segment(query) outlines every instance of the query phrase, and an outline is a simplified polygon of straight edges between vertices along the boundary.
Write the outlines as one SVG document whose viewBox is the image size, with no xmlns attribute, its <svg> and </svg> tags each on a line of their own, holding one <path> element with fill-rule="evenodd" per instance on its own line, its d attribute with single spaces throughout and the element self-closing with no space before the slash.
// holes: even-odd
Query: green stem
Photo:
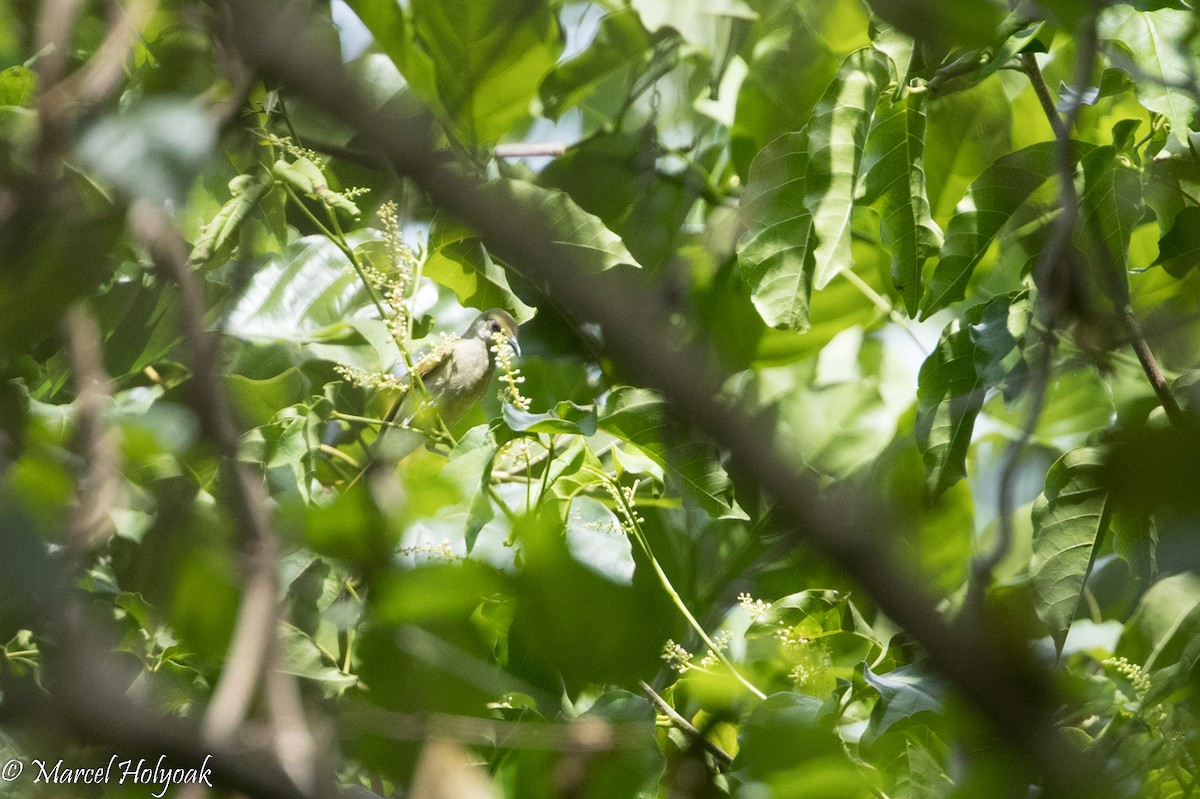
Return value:
<svg viewBox="0 0 1200 799">
<path fill-rule="evenodd" d="M 711 652 L 730 672 L 739 683 L 759 699 L 765 699 L 766 695 L 744 677 L 711 639 L 704 629 L 690 611 L 654 555 L 637 520 L 637 516 L 633 508 L 625 498 L 620 486 L 607 475 L 600 473 L 600 477 L 615 489 L 615 495 L 624 509 L 624 515 L 630 520 L 635 539 L 652 566 L 664 590 L 681 613 Z"/>
<path fill-rule="evenodd" d="M 898 325 L 925 354 L 929 354 L 921 342 L 902 315 L 893 307 L 891 303 L 879 294 L 864 280 L 851 269 L 847 268 L 838 272 L 844 277 L 893 322 Z"/>
</svg>

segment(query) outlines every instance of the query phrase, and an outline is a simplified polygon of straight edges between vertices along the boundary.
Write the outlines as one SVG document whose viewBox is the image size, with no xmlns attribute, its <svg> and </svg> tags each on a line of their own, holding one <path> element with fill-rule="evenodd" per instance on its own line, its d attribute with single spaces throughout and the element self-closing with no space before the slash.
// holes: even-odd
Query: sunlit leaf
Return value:
<svg viewBox="0 0 1200 799">
<path fill-rule="evenodd" d="M 757 308 L 768 325 L 802 331 L 809 326 L 809 296 L 813 288 L 822 289 L 838 272 L 851 267 L 851 221 L 865 144 L 874 108 L 889 75 L 887 57 L 871 48 L 852 52 L 818 104 L 805 130 L 776 139 L 756 156 L 741 206 L 749 228 L 738 249 L 739 262 Z"/>
<path fill-rule="evenodd" d="M 525 2 L 519 10 L 500 0 L 414 0 L 411 4 L 412 35 L 431 61 L 438 99 L 448 121 L 469 146 L 489 145 L 529 115 L 530 105 L 544 76 L 553 68 L 563 44 L 561 30 L 548 2 Z"/>
<path fill-rule="evenodd" d="M 1133 58 L 1126 68 L 1137 78 L 1135 89 L 1140 102 L 1146 108 L 1165 117 L 1170 123 L 1172 132 L 1182 144 L 1188 142 L 1188 132 L 1198 107 L 1194 94 L 1188 87 L 1194 80 L 1195 69 L 1190 42 L 1180 39 L 1189 31 L 1193 21 L 1192 12 L 1179 9 L 1163 8 L 1145 12 L 1125 4 L 1117 4 L 1104 9 L 1099 18 L 1099 32 L 1102 39 L 1117 42 L 1126 47 Z"/>
<path fill-rule="evenodd" d="M 743 515 L 732 499 L 732 485 L 728 476 L 717 461 L 715 447 L 691 439 L 670 423 L 671 415 L 669 405 L 655 393 L 643 389 L 622 388 L 611 395 L 599 420 L 600 429 L 634 445 L 660 465 L 679 477 L 688 493 L 709 513 L 718 517 Z"/>
<path fill-rule="evenodd" d="M 935 350 L 922 365 L 918 379 L 915 433 L 927 469 L 927 494 L 933 500 L 966 475 L 966 459 L 976 418 L 984 402 L 985 384 L 975 368 L 980 356 L 969 325 L 978 322 L 982 314 L 982 306 L 975 306 L 965 321 L 954 320 L 944 330 Z"/>
<path fill-rule="evenodd" d="M 1046 479 L 1045 492 L 1035 503 L 1032 511 L 1034 530 L 1030 575 L 1038 600 L 1037 613 L 1046 623 L 1060 648 L 1079 607 L 1083 590 L 1111 517 L 1108 494 L 1099 478 L 1105 453 L 1102 448 L 1086 447 L 1070 451 L 1051 467 Z"/>
<path fill-rule="evenodd" d="M 925 186 L 924 162 L 927 91 L 910 91 L 898 100 L 882 97 L 870 134 L 863 170 L 866 175 L 863 203 L 880 203 L 882 242 L 892 255 L 891 275 L 894 286 L 903 299 L 909 316 L 916 315 L 923 290 L 922 269 L 927 259 L 937 254 L 942 244 L 941 231 L 931 217 Z"/>
<path fill-rule="evenodd" d="M 1096 147 L 1081 159 L 1084 176 L 1084 189 L 1081 199 L 1083 207 L 1082 223 L 1086 228 L 1086 235 L 1100 239 L 1108 249 L 1118 272 L 1105 277 L 1109 285 L 1124 286 L 1126 279 L 1124 272 L 1127 266 L 1129 245 L 1133 229 L 1142 219 L 1144 212 L 1140 174 L 1119 153 L 1115 146 Z M 1097 265 L 1103 269 L 1104 261 Z"/>
<path fill-rule="evenodd" d="M 973 271 L 1002 227 L 1035 190 L 1054 174 L 1054 144 L 1047 141 L 999 158 L 972 183 L 967 196 L 948 225 L 940 256 L 921 308 L 921 318 L 925 319 L 951 303 L 962 299 Z M 1075 149 L 1077 153 L 1081 146 L 1077 143 Z"/>
</svg>

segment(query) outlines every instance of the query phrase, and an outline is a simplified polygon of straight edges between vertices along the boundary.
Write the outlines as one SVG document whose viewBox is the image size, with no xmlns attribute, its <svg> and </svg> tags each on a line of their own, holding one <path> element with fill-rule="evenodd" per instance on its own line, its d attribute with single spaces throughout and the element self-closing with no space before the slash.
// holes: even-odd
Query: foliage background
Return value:
<svg viewBox="0 0 1200 799">
<path fill-rule="evenodd" d="M 0 751 L 85 766 L 121 751 L 194 765 L 210 753 L 222 788 L 252 796 L 775 797 L 1191 796 L 1199 751 L 1195 662 L 1200 593 L 1195 482 L 1200 166 L 1196 135 L 1199 18 L 1190 2 L 790 0 L 190 2 L 10 2 L 0 2 L 0 423 Z M 492 393 L 466 419 L 398 464 L 374 440 L 408 365 L 490 306 L 520 319 L 524 408 Z M 27 773 L 8 787 L 19 795 L 59 794 Z M 145 787 L 112 784 L 79 792 L 142 796 Z"/>
</svg>

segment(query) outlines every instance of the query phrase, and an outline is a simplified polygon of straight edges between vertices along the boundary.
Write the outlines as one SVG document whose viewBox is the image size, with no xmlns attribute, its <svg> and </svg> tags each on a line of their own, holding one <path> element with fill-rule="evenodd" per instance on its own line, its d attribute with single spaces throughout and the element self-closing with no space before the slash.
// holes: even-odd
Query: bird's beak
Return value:
<svg viewBox="0 0 1200 799">
<path fill-rule="evenodd" d="M 515 335 L 514 335 L 507 338 L 507 342 L 512 349 L 519 358 L 522 353 L 519 344 Z"/>
</svg>

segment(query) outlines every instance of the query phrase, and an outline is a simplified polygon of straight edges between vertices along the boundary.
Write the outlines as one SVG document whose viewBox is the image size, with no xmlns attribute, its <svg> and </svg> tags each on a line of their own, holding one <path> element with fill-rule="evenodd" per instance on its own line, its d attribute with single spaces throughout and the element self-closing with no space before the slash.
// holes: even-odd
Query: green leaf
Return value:
<svg viewBox="0 0 1200 799">
<path fill-rule="evenodd" d="M 744 780 L 767 784 L 764 793 L 771 796 L 867 797 L 876 795 L 862 769 L 849 758 L 833 726 L 833 715 L 823 711 L 823 702 L 816 697 L 794 692 L 775 693 L 756 706 L 741 727 L 738 736 L 738 753 L 732 765 L 735 773 Z"/>
<path fill-rule="evenodd" d="M 598 25 L 595 37 L 586 49 L 555 67 L 541 84 L 540 93 L 544 113 L 548 118 L 557 120 L 564 112 L 573 107 L 610 80 L 623 80 L 627 84 L 649 57 L 653 41 L 634 8 L 621 8 L 603 17 Z"/>
<path fill-rule="evenodd" d="M 308 236 L 288 246 L 280 256 L 272 259 L 256 273 L 228 315 L 224 328 L 230 333 L 248 340 L 305 342 L 319 340 L 348 328 L 348 320 L 378 315 L 366 289 L 353 270 L 347 256 L 324 236 Z"/>
<path fill-rule="evenodd" d="M 453 291 L 460 302 L 465 306 L 485 310 L 495 307 L 506 309 L 520 323 L 532 317 L 534 310 L 519 299 L 510 288 L 505 271 L 493 261 L 478 237 L 465 226 L 439 213 L 434 218 L 431 224 L 423 269 L 423 274 Z"/>
<path fill-rule="evenodd" d="M 249 174 L 239 175 L 229 182 L 229 189 L 232 196 L 221 208 L 217 215 L 204 226 L 202 234 L 194 243 L 188 260 L 191 265 L 202 265 L 223 247 L 232 243 L 233 237 L 273 185 L 272 174 L 261 169 Z"/>
<path fill-rule="evenodd" d="M 467 523 L 465 531 L 466 549 L 470 554 L 481 530 L 494 516 L 491 500 L 491 475 L 499 445 L 485 424 L 472 429 L 461 438 L 450 455 L 444 470 L 445 476 L 456 482 L 469 502 Z"/>
<path fill-rule="evenodd" d="M 967 207 L 955 213 L 946 230 L 945 241 L 921 310 L 921 320 L 927 319 L 935 312 L 964 297 L 966 288 L 973 271 L 1002 227 L 1035 190 L 1054 174 L 1054 142 L 1036 144 L 999 158 L 973 182 L 963 202 Z M 1074 149 L 1077 153 L 1088 145 L 1076 142 Z"/>
<path fill-rule="evenodd" d="M 748 228 L 738 247 L 738 262 L 744 279 L 751 287 L 753 303 L 767 325 L 803 333 L 809 328 L 810 298 L 815 267 L 813 220 L 803 201 L 803 183 L 808 164 L 808 135 L 802 131 L 783 135 L 770 143 L 755 156 L 741 204 Z"/>
<path fill-rule="evenodd" d="M 925 184 L 924 159 L 927 91 L 910 90 L 898 101 L 885 96 L 881 101 L 870 135 L 863 171 L 866 175 L 863 203 L 880 203 L 882 243 L 892 255 L 891 272 L 893 284 L 903 299 L 909 316 L 916 315 L 923 290 L 922 269 L 926 260 L 937 254 L 942 244 L 941 230 L 932 219 Z"/>
<path fill-rule="evenodd" d="M 1200 631 L 1200 576 L 1186 572 L 1165 578 L 1155 583 L 1142 597 L 1137 609 L 1127 623 L 1118 645 L 1116 654 L 1141 665 L 1147 673 L 1170 666 L 1180 661 L 1186 651 L 1193 655 Z"/>
<path fill-rule="evenodd" d="M 709 514 L 715 517 L 745 516 L 733 501 L 731 480 L 719 464 L 714 447 L 685 437 L 668 422 L 671 416 L 668 404 L 653 392 L 638 388 L 622 387 L 612 391 L 599 421 L 600 429 L 634 445 L 661 466 L 669 470 L 681 479 L 685 488 Z"/>
<path fill-rule="evenodd" d="M 1008 9 L 1004 4 L 993 0 L 868 0 L 868 5 L 881 18 L 919 41 L 933 41 L 944 47 L 981 47 L 990 44 Z"/>
<path fill-rule="evenodd" d="M 410 22 L 401 6 L 392 0 L 347 0 L 347 4 L 370 31 L 379 47 L 392 61 L 408 83 L 421 98 L 436 105 L 437 101 L 435 66 L 430 56 L 415 43 Z"/>
<path fill-rule="evenodd" d="M 976 363 L 980 356 L 969 326 L 979 322 L 984 307 L 980 305 L 971 309 L 966 319 L 953 321 L 945 328 L 935 350 L 923 363 L 918 377 L 917 412 L 914 429 L 927 472 L 927 496 L 934 500 L 966 475 L 966 460 L 975 420 L 983 404 L 985 393 L 984 381 L 977 372 Z"/>
<path fill-rule="evenodd" d="M 1159 241 L 1159 253 L 1154 263 L 1161 266 L 1173 277 L 1181 279 L 1191 271 L 1200 259 L 1200 207 L 1187 206 L 1178 212 L 1170 228 Z"/>
<path fill-rule="evenodd" d="M 278 375 L 265 379 L 253 379 L 237 374 L 227 375 L 225 379 L 240 421 L 252 427 L 268 424 L 281 410 L 306 398 L 309 390 L 309 383 L 298 368 L 293 367 Z"/>
<path fill-rule="evenodd" d="M 1098 447 L 1082 447 L 1068 452 L 1053 465 L 1047 475 L 1044 493 L 1035 501 L 1032 512 L 1033 526 L 1033 552 L 1030 563 L 1030 575 L 1037 601 L 1037 614 L 1049 627 L 1056 644 L 1060 649 L 1078 609 L 1084 587 L 1110 520 L 1108 493 L 1101 482 L 1105 450 Z"/>
<path fill-rule="evenodd" d="M 527 0 L 516 7 L 502 0 L 411 0 L 412 34 L 433 64 L 437 95 L 445 117 L 469 147 L 489 145 L 530 115 L 530 104 L 543 78 L 553 69 L 563 45 L 561 30 L 549 3 L 544 0 Z"/>
<path fill-rule="evenodd" d="M 507 402 L 502 405 L 502 416 L 509 429 L 516 432 L 555 434 L 573 434 L 587 436 L 593 435 L 597 428 L 597 415 L 594 407 L 584 407 L 565 401 L 559 403 L 552 411 L 537 413 L 519 410 Z"/>
<path fill-rule="evenodd" d="M 863 747 L 867 748 L 893 725 L 923 713 L 939 715 L 943 712 L 943 701 L 944 687 L 941 681 L 914 666 L 902 666 L 884 674 L 875 674 L 868 664 L 864 664 L 863 676 L 866 682 L 879 693 L 879 701 L 872 710 L 867 729 L 863 736 Z"/>
<path fill-rule="evenodd" d="M 1152 11 L 1140 11 L 1129 5 L 1122 4 L 1108 7 L 1100 14 L 1099 31 L 1102 40 L 1118 42 L 1128 50 L 1132 58 L 1128 71 L 1137 77 L 1135 88 L 1139 101 L 1148 110 L 1166 117 L 1176 138 L 1186 146 L 1188 140 L 1188 132 L 1198 107 L 1193 91 L 1189 88 L 1194 82 L 1194 55 L 1189 51 L 1193 43 L 1190 31 L 1195 17 L 1191 11 L 1165 8 Z"/>
<path fill-rule="evenodd" d="M 874 107 L 889 76 L 888 57 L 869 47 L 850 54 L 802 131 L 777 138 L 755 157 L 741 205 L 749 226 L 737 250 L 743 276 L 751 286 L 753 302 L 768 325 L 804 332 L 809 326 L 809 296 L 813 287 L 821 289 L 841 270 L 851 268 L 851 221 L 866 139 Z"/>
<path fill-rule="evenodd" d="M 577 264 L 586 269 L 601 271 L 619 265 L 638 266 L 637 262 L 629 252 L 619 237 L 606 227 L 600 219 L 581 208 L 564 192 L 520 180 L 498 179 L 482 186 L 483 194 L 494 199 L 499 204 L 507 204 L 538 215 L 553 232 L 552 245 L 566 253 Z"/>
<path fill-rule="evenodd" d="M 1083 213 L 1081 221 L 1089 241 L 1098 236 L 1108 249 L 1121 273 L 1107 276 L 1108 280 L 1119 281 L 1119 285 L 1126 284 L 1125 270 L 1128 264 L 1128 252 L 1133 229 L 1144 216 L 1141 176 L 1113 145 L 1094 148 L 1081 159 L 1084 176 L 1084 188 L 1081 198 Z"/>
<path fill-rule="evenodd" d="M 976 323 L 970 325 L 971 338 L 977 348 L 976 372 L 987 387 L 1000 389 L 1006 402 L 1013 403 L 1023 392 L 1029 380 L 1029 366 L 1023 353 L 1029 325 L 1032 319 L 1033 305 L 1028 290 L 1015 293 L 995 298 L 985 304 Z"/>
<path fill-rule="evenodd" d="M 15 65 L 0 71 L 0 106 L 9 106 L 30 107 L 37 88 L 37 73 L 23 65 Z"/>
</svg>

